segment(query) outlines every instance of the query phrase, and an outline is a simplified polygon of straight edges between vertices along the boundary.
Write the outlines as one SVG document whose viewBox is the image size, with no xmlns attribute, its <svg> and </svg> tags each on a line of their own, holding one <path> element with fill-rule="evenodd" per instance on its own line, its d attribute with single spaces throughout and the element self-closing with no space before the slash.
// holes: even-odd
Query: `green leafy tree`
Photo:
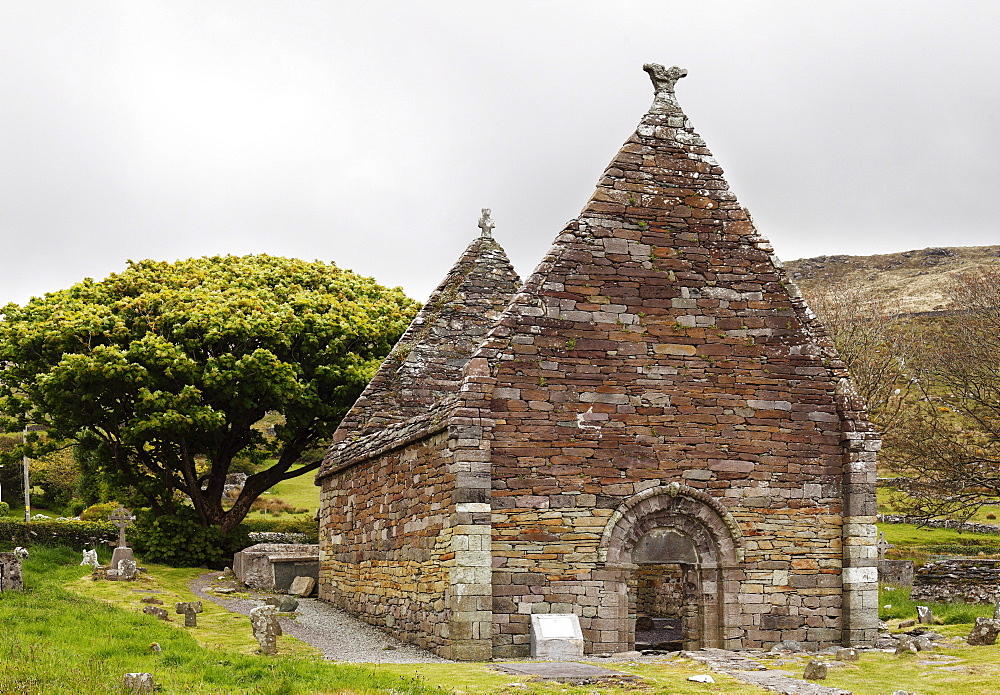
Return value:
<svg viewBox="0 0 1000 695">
<path fill-rule="evenodd" d="M 389 289 L 328 263 L 261 256 L 195 258 L 173 263 L 149 261 L 131 262 L 125 271 L 98 282 L 88 280 L 21 305 L 5 305 L 0 323 L 0 406 L 6 431 L 19 431 L 27 422 L 44 426 L 46 437 L 30 432 L 27 443 L 6 453 L 14 461 L 26 450 L 32 458 L 81 440 L 97 455 L 109 478 L 143 498 L 157 514 L 174 514 L 189 503 L 201 524 L 229 532 L 244 518 L 256 498 L 275 483 L 316 470 L 333 431 L 415 313 L 416 305 L 399 288 Z M 250 463 L 255 471 L 229 509 L 223 506 L 223 489 L 231 467 Z M 268 412 L 281 415 L 271 433 L 256 425 Z"/>
</svg>

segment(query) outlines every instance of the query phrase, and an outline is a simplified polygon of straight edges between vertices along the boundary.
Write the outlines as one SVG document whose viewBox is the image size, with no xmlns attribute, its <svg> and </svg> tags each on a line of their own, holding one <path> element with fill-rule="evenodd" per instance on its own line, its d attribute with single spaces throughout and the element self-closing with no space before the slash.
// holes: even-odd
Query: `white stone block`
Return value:
<svg viewBox="0 0 1000 695">
<path fill-rule="evenodd" d="M 577 614 L 531 614 L 530 653 L 532 658 L 563 660 L 572 660 L 582 657 L 584 648 L 582 632 Z"/>
<path fill-rule="evenodd" d="M 848 567 L 843 570 L 843 584 L 862 583 L 877 583 L 878 579 L 877 572 L 877 567 Z"/>
</svg>

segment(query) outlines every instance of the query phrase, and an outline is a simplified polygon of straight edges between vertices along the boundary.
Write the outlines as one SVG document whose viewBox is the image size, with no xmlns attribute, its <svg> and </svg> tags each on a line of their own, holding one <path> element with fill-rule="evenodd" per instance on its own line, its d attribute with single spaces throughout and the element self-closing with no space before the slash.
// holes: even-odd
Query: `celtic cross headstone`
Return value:
<svg viewBox="0 0 1000 695">
<path fill-rule="evenodd" d="M 125 528 L 134 521 L 134 517 L 128 509 L 120 505 L 110 514 L 109 519 L 119 530 L 119 535 L 117 547 L 122 548 L 128 547 L 125 538 Z"/>
<path fill-rule="evenodd" d="M 117 546 L 114 551 L 108 574 L 108 579 L 116 579 L 118 574 L 120 560 L 128 560 L 134 563 L 135 559 L 132 549 L 127 546 L 125 535 L 125 528 L 131 524 L 135 518 L 130 511 L 120 504 L 108 517 L 111 522 L 119 528 L 119 536 Z"/>
<path fill-rule="evenodd" d="M 880 532 L 876 546 L 879 560 L 885 560 L 885 551 L 895 546 L 887 542 L 884 532 Z"/>
</svg>

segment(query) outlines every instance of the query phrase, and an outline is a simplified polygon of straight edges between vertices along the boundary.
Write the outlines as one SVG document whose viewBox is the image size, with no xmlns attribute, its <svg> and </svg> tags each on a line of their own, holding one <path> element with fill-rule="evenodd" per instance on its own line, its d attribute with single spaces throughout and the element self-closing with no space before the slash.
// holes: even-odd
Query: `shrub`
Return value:
<svg viewBox="0 0 1000 695">
<path fill-rule="evenodd" d="M 94 504 L 80 512 L 80 519 L 86 521 L 103 521 L 107 520 L 111 513 L 119 506 L 119 502 L 101 502 L 103 503 Z"/>
<path fill-rule="evenodd" d="M 172 515 L 157 515 L 148 509 L 140 511 L 137 517 L 136 530 L 133 535 L 133 546 L 145 561 L 162 563 L 174 566 L 213 566 L 228 562 L 233 553 L 251 544 L 245 531 L 240 528 L 225 536 L 217 526 L 202 526 L 194 510 L 185 506 Z"/>
<path fill-rule="evenodd" d="M 10 508 L 8 503 L 0 501 L 0 517 L 5 517 L 9 514 Z"/>
<path fill-rule="evenodd" d="M 109 522 L 88 522 L 72 520 L 61 521 L 55 520 L 25 522 L 8 518 L 0 518 L 0 543 L 9 547 L 39 545 L 54 547 L 65 546 L 76 549 L 93 548 L 97 546 L 115 541 L 117 537 L 117 528 Z"/>
</svg>

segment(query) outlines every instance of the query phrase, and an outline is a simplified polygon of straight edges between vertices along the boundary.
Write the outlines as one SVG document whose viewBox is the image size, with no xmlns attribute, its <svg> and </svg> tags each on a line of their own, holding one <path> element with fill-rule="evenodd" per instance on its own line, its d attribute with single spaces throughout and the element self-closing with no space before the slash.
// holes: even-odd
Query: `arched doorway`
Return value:
<svg viewBox="0 0 1000 695">
<path fill-rule="evenodd" d="M 617 636 L 614 641 L 621 650 L 633 650 L 637 644 L 648 647 L 697 649 L 703 647 L 740 649 L 742 635 L 736 598 L 742 577 L 739 527 L 724 506 L 705 493 L 677 483 L 649 489 L 627 500 L 611 515 L 602 538 L 599 559 L 603 560 L 605 609 L 601 614 L 613 619 Z"/>
</svg>

